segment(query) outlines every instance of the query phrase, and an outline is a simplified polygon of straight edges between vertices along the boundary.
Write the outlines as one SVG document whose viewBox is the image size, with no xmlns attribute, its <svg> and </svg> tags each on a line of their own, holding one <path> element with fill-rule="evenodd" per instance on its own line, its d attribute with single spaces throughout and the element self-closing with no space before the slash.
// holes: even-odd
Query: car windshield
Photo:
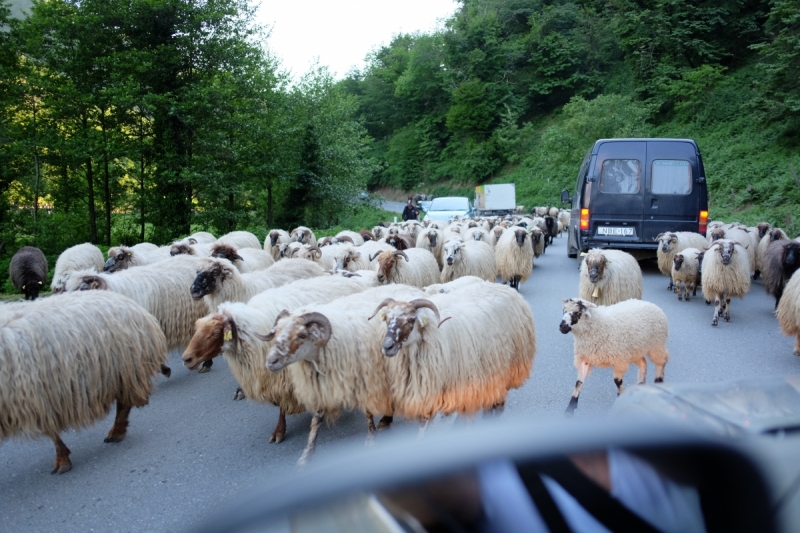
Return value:
<svg viewBox="0 0 800 533">
<path fill-rule="evenodd" d="M 438 198 L 433 200 L 430 206 L 430 211 L 465 211 L 469 210 L 469 204 L 466 198 L 449 197 L 447 198 Z"/>
</svg>

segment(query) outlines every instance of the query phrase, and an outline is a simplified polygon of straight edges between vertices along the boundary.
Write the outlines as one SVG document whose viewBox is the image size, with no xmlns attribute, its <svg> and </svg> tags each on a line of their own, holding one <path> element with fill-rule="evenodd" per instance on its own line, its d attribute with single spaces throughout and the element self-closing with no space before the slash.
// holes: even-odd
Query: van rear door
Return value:
<svg viewBox="0 0 800 533">
<path fill-rule="evenodd" d="M 685 231 L 698 232 L 699 212 L 701 208 L 701 184 L 697 183 L 699 168 L 699 160 L 696 147 L 692 142 L 673 140 L 669 141 L 647 141 L 647 155 L 645 172 L 644 201 L 644 217 L 642 236 L 644 242 L 652 242 L 658 234 L 667 231 Z"/>
<path fill-rule="evenodd" d="M 644 213 L 642 208 L 645 191 L 645 166 L 647 154 L 647 141 L 615 140 L 601 143 L 597 148 L 597 156 L 587 184 L 587 193 L 584 198 L 589 198 L 590 222 L 589 236 L 598 244 L 603 244 L 612 246 L 616 243 L 621 246 L 642 242 L 643 224 Z M 594 189 L 590 194 L 588 188 Z"/>
</svg>

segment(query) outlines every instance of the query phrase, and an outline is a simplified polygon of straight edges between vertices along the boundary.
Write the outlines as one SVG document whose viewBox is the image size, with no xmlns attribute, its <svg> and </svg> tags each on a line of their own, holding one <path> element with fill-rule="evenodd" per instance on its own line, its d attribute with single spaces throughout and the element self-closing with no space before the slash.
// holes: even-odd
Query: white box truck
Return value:
<svg viewBox="0 0 800 533">
<path fill-rule="evenodd" d="M 478 215 L 495 215 L 514 214 L 516 207 L 515 184 L 500 184 L 484 185 L 476 187 L 475 209 Z"/>
</svg>

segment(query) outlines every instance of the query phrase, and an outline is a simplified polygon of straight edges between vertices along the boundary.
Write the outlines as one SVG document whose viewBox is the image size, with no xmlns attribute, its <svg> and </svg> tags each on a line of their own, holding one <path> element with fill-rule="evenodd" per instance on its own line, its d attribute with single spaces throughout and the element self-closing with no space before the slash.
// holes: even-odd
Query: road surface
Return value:
<svg viewBox="0 0 800 533">
<path fill-rule="evenodd" d="M 237 384 L 221 358 L 217 358 L 210 374 L 191 373 L 181 366 L 180 354 L 172 353 L 170 361 L 173 371 L 171 379 L 158 378 L 159 387 L 147 407 L 132 411 L 127 438 L 120 444 L 102 443 L 114 416 L 86 430 L 61 435 L 72 452 L 73 471 L 59 476 L 50 476 L 54 452 L 50 439 L 5 441 L 0 450 L 0 530 L 17 532 L 38 531 L 80 532 L 97 531 L 182 531 L 254 485 L 281 476 L 291 476 L 306 440 L 310 415 L 289 416 L 287 439 L 280 445 L 267 443 L 279 415 L 276 407 L 231 399 Z M 759 281 L 745 299 L 732 301 L 732 322 L 711 327 L 712 310 L 699 296 L 687 304 L 666 290 L 667 279 L 658 273 L 654 260 L 642 263 L 644 274 L 644 298 L 661 306 L 670 318 L 669 359 L 665 380 L 672 382 L 709 382 L 764 375 L 786 375 L 800 372 L 800 358 L 792 356 L 792 340 L 782 335 L 773 314 L 774 300 L 766 296 Z M 562 316 L 560 299 L 577 295 L 577 263 L 566 256 L 566 238 L 561 238 L 536 262 L 533 275 L 520 290 L 533 309 L 537 334 L 537 352 L 532 376 L 522 389 L 510 393 L 505 411 L 523 415 L 533 423 L 541 418 L 563 416 L 576 378 L 572 360 L 572 334 L 562 335 L 557 328 Z M 361 413 L 344 414 L 334 426 L 321 428 L 316 457 L 322 458 L 343 447 L 362 448 L 367 428 Z M 603 416 L 615 400 L 616 389 L 610 369 L 595 370 L 584 386 L 575 421 Z M 428 431 L 447 431 L 452 424 L 464 423 L 454 416 L 434 421 Z M 626 387 L 634 385 L 637 371 L 633 366 L 624 379 Z M 648 366 L 648 382 L 652 383 L 655 368 Z"/>
<path fill-rule="evenodd" d="M 406 203 L 393 201 L 384 200 L 382 204 L 383 209 L 394 212 L 402 214 L 404 210 Z"/>
</svg>

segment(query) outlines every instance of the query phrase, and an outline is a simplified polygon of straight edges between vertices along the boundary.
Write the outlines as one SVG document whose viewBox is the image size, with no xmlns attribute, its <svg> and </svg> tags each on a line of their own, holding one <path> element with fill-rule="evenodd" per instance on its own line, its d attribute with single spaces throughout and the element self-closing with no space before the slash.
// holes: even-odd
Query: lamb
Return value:
<svg viewBox="0 0 800 533">
<path fill-rule="evenodd" d="M 271 288 L 278 287 L 299 279 L 303 279 L 323 275 L 324 271 L 318 264 L 302 259 L 285 259 L 277 262 L 267 269 L 250 273 L 241 274 L 229 260 L 216 258 L 208 258 L 203 260 L 197 271 L 196 277 L 190 288 L 190 295 L 197 300 L 203 299 L 207 307 L 207 312 L 214 312 L 221 303 L 227 301 L 245 302 L 257 294 Z"/>
<path fill-rule="evenodd" d="M 763 258 L 763 264 L 764 286 L 767 293 L 775 297 L 776 301 L 776 310 L 782 297 L 785 285 L 792 276 L 800 267 L 800 242 L 792 240 L 780 240 L 770 244 Z"/>
<path fill-rule="evenodd" d="M 408 301 L 399 301 L 389 298 L 379 304 L 372 316 L 379 314 L 386 325 L 381 351 L 388 358 L 387 365 L 394 402 L 394 414 L 421 421 L 424 427 L 436 413 L 470 415 L 480 410 L 503 409 L 509 389 L 520 388 L 529 377 L 536 351 L 536 338 L 534 322 L 530 307 L 518 293 L 506 286 L 481 280 L 461 290 Z"/>
<path fill-rule="evenodd" d="M 701 280 L 701 263 L 705 252 L 695 248 L 687 248 L 673 256 L 673 268 L 671 272 L 671 276 L 676 286 L 679 300 L 683 300 L 685 292 L 685 300 L 688 302 L 690 298 L 689 292 L 692 291 L 692 296 L 696 296 L 697 288 Z"/>
<path fill-rule="evenodd" d="M 281 259 L 279 245 L 285 243 L 291 242 L 291 238 L 288 232 L 276 229 L 270 231 L 265 240 L 263 249 L 271 254 L 274 260 L 277 261 Z"/>
<path fill-rule="evenodd" d="M 104 261 L 102 252 L 94 245 L 90 243 L 83 243 L 69 248 L 60 254 L 57 260 L 51 285 L 52 293 L 57 294 L 64 292 L 64 283 L 74 271 L 92 269 L 98 272 L 103 271 Z"/>
<path fill-rule="evenodd" d="M 769 231 L 760 239 L 756 249 L 756 269 L 753 276 L 754 281 L 758 278 L 761 272 L 762 268 L 763 259 L 769 245 L 773 242 L 780 240 L 788 240 L 788 235 L 781 229 L 777 228 Z"/>
<path fill-rule="evenodd" d="M 9 268 L 9 273 L 13 286 L 24 293 L 26 300 L 35 300 L 47 280 L 48 272 L 48 265 L 47 260 L 42 251 L 36 247 L 26 246 L 16 252 L 11 260 Z"/>
<path fill-rule="evenodd" d="M 642 299 L 643 279 L 641 270 L 636 259 L 628 253 L 616 250 L 598 249 L 591 249 L 585 257 L 580 266 L 579 285 L 579 298 L 593 303 L 597 305 L 611 305 L 629 299 Z"/>
<path fill-rule="evenodd" d="M 439 266 L 439 270 L 441 270 L 443 266 L 443 260 L 441 256 L 441 251 L 443 247 L 443 236 L 441 231 L 433 228 L 429 228 L 420 232 L 419 236 L 417 237 L 416 248 L 427 250 L 433 254 Z"/>
<path fill-rule="evenodd" d="M 261 243 L 257 237 L 250 232 L 244 231 L 234 231 L 220 237 L 215 243 L 222 244 L 227 244 L 232 246 L 237 249 L 248 248 L 252 248 L 260 250 L 262 249 Z"/>
<path fill-rule="evenodd" d="M 715 300 L 715 311 L 711 326 L 717 326 L 719 317 L 724 316 L 725 321 L 730 321 L 730 300 L 732 296 L 742 297 L 750 290 L 750 270 L 749 257 L 745 249 L 739 243 L 725 239 L 721 239 L 714 242 L 704 255 L 701 279 L 703 294 L 707 302 Z"/>
<path fill-rule="evenodd" d="M 365 290 L 376 285 L 375 281 L 353 276 L 345 278 L 339 274 L 299 280 L 275 289 L 269 289 L 251 299 L 247 304 L 226 302 L 220 305 L 216 312 L 198 320 L 195 335 L 183 355 L 184 365 L 191 370 L 220 354 L 224 355 L 240 386 L 233 399 L 249 398 L 260 403 L 272 403 L 280 408 L 279 421 L 268 442 L 280 443 L 284 440 L 286 431 L 286 414 L 297 414 L 306 410 L 295 397 L 292 384 L 287 372 L 270 373 L 265 365 L 271 343 L 265 343 L 255 337 L 254 333 L 268 331 L 283 312 L 315 303 L 324 303 Z"/>
<path fill-rule="evenodd" d="M 70 451 L 60 437 L 60 433 L 68 429 L 83 429 L 105 417 L 116 400 L 116 418 L 104 442 L 117 443 L 125 438 L 131 408 L 146 405 L 152 390 L 151 379 L 166 362 L 167 351 L 164 336 L 154 318 L 142 308 L 127 298 L 103 292 L 67 294 L 26 304 L 8 304 L 0 307 L 0 356 L 4 369 L 0 374 L 0 440 L 17 435 L 50 437 L 55 445 L 56 457 L 52 474 L 62 474 L 71 470 Z"/>
<path fill-rule="evenodd" d="M 778 305 L 776 313 L 779 324 L 783 333 L 790 336 L 794 335 L 795 339 L 793 350 L 793 355 L 800 356 L 800 275 L 796 270 L 789 280 L 785 287 L 783 296 Z"/>
<path fill-rule="evenodd" d="M 623 388 L 623 376 L 632 363 L 638 366 L 637 383 L 645 383 L 647 364 L 645 359 L 646 355 L 656 366 L 655 383 L 663 382 L 665 366 L 670 358 L 667 350 L 668 324 L 666 314 L 655 304 L 639 300 L 628 300 L 608 306 L 599 306 L 579 298 L 563 300 L 564 315 L 559 327 L 561 333 L 566 334 L 572 331 L 574 335 L 574 364 L 578 372 L 576 384 L 566 411 L 566 415 L 572 415 L 577 407 L 579 395 L 592 367 L 613 367 L 614 381 L 620 394 Z"/>
<path fill-rule="evenodd" d="M 170 257 L 170 247 L 159 248 L 149 243 L 141 243 L 131 247 L 122 246 L 109 248 L 108 253 L 108 259 L 104 266 L 103 271 L 110 273 L 159 262 Z"/>
<path fill-rule="evenodd" d="M 311 246 L 316 246 L 317 244 L 316 238 L 313 232 L 308 227 L 300 226 L 292 230 L 291 235 L 291 239 L 293 242 L 297 242 Z"/>
<path fill-rule="evenodd" d="M 473 275 L 490 282 L 496 281 L 494 254 L 492 247 L 487 243 L 475 241 L 462 242 L 455 239 L 446 242 L 442 250 L 444 265 L 440 278 L 442 284 L 463 276 Z"/>
<path fill-rule="evenodd" d="M 374 288 L 324 304 L 308 305 L 280 315 L 268 335 L 259 337 L 274 344 L 269 351 L 265 367 L 276 373 L 285 368 L 289 373 L 296 397 L 308 410 L 314 413 L 307 444 L 298 464 L 306 464 L 314 452 L 318 430 L 323 418 L 335 419 L 342 410 L 359 408 L 365 413 L 368 424 L 368 433 L 370 441 L 376 430 L 373 415 L 383 414 L 377 429 L 389 427 L 393 419 L 395 401 L 392 395 L 385 357 L 381 355 L 380 323 L 366 320 L 376 304 L 391 296 L 414 299 L 424 295 L 419 289 L 398 285 Z"/>
<path fill-rule="evenodd" d="M 708 243 L 705 237 L 698 233 L 688 232 L 668 232 L 659 234 L 654 240 L 659 242 L 657 254 L 658 267 L 662 274 L 670 277 L 670 281 L 668 286 L 668 290 L 674 290 L 674 285 L 671 275 L 674 255 L 682 251 L 683 249 L 691 247 L 704 250 L 708 247 Z"/>
<path fill-rule="evenodd" d="M 382 284 L 396 283 L 409 285 L 421 288 L 436 283 L 439 277 L 438 265 L 433 255 L 427 250 L 412 248 L 413 249 L 381 252 L 377 257 L 378 264 L 376 269 L 378 282 Z M 399 258 L 405 259 L 402 262 Z M 374 257 L 370 257 L 371 262 Z"/>
<path fill-rule="evenodd" d="M 510 283 L 510 287 L 519 290 L 519 285 L 527 280 L 530 276 L 533 268 L 534 258 L 533 248 L 530 242 L 530 236 L 525 228 L 517 227 L 511 230 L 506 231 L 498 242 L 494 250 L 496 274 L 505 282 Z"/>
<path fill-rule="evenodd" d="M 216 243 L 212 246 L 210 256 L 212 257 L 228 259 L 243 273 L 254 272 L 259 270 L 263 270 L 272 266 L 275 262 L 271 254 L 259 248 L 242 248 L 237 250 L 234 246 L 222 243 Z"/>
</svg>

